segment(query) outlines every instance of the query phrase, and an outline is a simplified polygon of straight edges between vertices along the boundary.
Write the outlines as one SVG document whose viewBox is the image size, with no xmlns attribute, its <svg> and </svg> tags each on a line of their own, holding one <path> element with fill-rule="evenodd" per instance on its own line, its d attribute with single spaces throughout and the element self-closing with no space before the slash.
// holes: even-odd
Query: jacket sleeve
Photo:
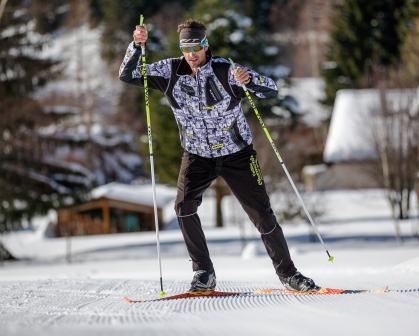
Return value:
<svg viewBox="0 0 419 336">
<path fill-rule="evenodd" d="M 141 49 L 135 47 L 133 42 L 131 42 L 127 49 L 125 56 L 119 70 L 119 79 L 127 83 L 140 86 L 144 86 L 144 81 L 141 72 L 141 68 L 142 64 L 141 59 Z M 146 65 L 147 73 L 148 86 L 153 89 L 157 89 L 163 92 L 165 92 L 168 86 L 171 75 L 171 59 L 165 59 L 160 61 Z"/>
<path fill-rule="evenodd" d="M 246 86 L 249 91 L 253 93 L 260 98 L 270 98 L 276 96 L 278 93 L 278 89 L 276 84 L 273 79 L 266 76 L 261 75 L 252 69 L 248 69 L 251 77 L 250 82 Z M 239 84 L 238 84 L 229 70 L 229 83 L 233 90 L 237 92 L 238 90 L 243 91 Z"/>
</svg>

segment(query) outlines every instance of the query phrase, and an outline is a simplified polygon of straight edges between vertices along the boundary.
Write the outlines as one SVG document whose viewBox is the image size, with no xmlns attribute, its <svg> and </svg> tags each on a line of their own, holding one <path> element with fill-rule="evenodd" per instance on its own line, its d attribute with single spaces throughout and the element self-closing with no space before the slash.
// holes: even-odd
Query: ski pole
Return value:
<svg viewBox="0 0 419 336">
<path fill-rule="evenodd" d="M 295 192 L 308 219 L 320 241 L 328 256 L 328 261 L 333 263 L 334 258 L 329 252 L 310 214 L 307 209 L 303 200 L 283 160 L 272 138 L 270 133 L 266 127 L 264 122 L 257 108 L 255 103 L 250 94 L 245 84 L 241 85 L 250 104 L 264 132 L 278 159 L 294 191 Z M 230 57 L 229 60 L 234 70 L 236 65 Z"/>
<path fill-rule="evenodd" d="M 147 129 L 149 149 L 150 165 L 151 171 L 153 200 L 155 229 L 156 233 L 157 249 L 160 277 L 160 296 L 162 297 L 166 295 L 163 289 L 162 270 L 162 266 L 160 250 L 159 227 L 156 197 L 155 175 L 154 170 L 154 159 L 152 139 L 150 109 L 148 88 L 147 73 L 146 58 L 145 47 L 144 42 L 141 46 L 141 60 L 142 64 L 141 69 L 141 73 L 144 80 L 144 87 L 145 105 L 146 113 Z M 143 25 L 144 18 L 142 14 L 140 17 L 140 26 L 144 26 Z"/>
</svg>

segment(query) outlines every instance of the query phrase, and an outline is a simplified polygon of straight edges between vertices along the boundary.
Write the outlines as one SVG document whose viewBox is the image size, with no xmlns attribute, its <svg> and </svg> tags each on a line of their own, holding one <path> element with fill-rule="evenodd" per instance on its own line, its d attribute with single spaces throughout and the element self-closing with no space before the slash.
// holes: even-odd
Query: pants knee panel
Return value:
<svg viewBox="0 0 419 336">
<path fill-rule="evenodd" d="M 262 235 L 271 233 L 278 225 L 278 224 L 275 217 L 273 213 L 269 213 L 269 214 L 260 215 L 253 218 L 252 219 L 252 220 L 254 224 L 257 229 Z"/>
<path fill-rule="evenodd" d="M 187 216 L 191 215 L 197 212 L 198 206 L 196 201 L 192 200 L 191 201 L 187 200 L 182 200 L 184 201 L 176 202 L 175 207 L 175 211 L 178 217 Z"/>
</svg>

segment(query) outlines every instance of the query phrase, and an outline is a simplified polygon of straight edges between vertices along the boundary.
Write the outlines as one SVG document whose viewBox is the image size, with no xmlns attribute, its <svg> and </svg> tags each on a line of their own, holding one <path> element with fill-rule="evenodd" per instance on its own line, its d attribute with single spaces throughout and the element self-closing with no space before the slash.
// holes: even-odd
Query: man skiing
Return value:
<svg viewBox="0 0 419 336">
<path fill-rule="evenodd" d="M 317 290 L 314 281 L 298 272 L 291 259 L 285 238 L 272 210 L 256 155 L 252 145 L 252 135 L 241 106 L 241 101 L 245 96 L 242 85 L 259 98 L 271 97 L 277 95 L 277 87 L 273 80 L 241 66 L 233 69 L 228 61 L 224 58 L 212 56 L 206 34 L 206 27 L 200 22 L 190 19 L 178 26 L 179 38 L 179 46 L 183 56 L 178 58 L 166 59 L 147 65 L 148 87 L 159 90 L 165 94 L 169 101 L 180 132 L 181 144 L 184 150 L 178 179 L 175 209 L 188 252 L 193 263 L 194 276 L 189 291 L 214 290 L 216 285 L 216 276 L 198 214 L 197 210 L 202 201 L 202 195 L 216 177 L 220 176 L 225 180 L 258 230 L 280 280 L 286 288 L 302 291 Z M 119 72 L 119 77 L 123 82 L 143 86 L 143 79 L 141 73 L 141 45 L 147 42 L 148 34 L 145 26 L 137 26 L 133 33 L 133 41 L 129 45 Z"/>
</svg>

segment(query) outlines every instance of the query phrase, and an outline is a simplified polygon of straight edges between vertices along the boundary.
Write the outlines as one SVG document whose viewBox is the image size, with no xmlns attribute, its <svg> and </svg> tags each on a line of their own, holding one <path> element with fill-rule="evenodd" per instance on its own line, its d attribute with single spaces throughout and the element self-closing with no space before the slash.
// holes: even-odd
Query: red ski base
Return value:
<svg viewBox="0 0 419 336">
<path fill-rule="evenodd" d="M 349 294 L 372 293 L 385 293 L 391 291 L 386 287 L 380 288 L 368 290 L 328 288 L 321 288 L 318 290 L 301 292 L 303 291 L 297 291 L 285 289 L 268 288 L 250 291 L 242 291 L 244 292 L 236 291 L 202 291 L 186 292 L 168 296 L 160 298 L 144 300 L 131 298 L 126 296 L 123 298 L 125 302 L 132 303 L 150 302 L 157 301 L 172 300 L 196 298 L 209 297 L 238 297 L 247 296 L 270 295 L 336 295 Z"/>
</svg>

